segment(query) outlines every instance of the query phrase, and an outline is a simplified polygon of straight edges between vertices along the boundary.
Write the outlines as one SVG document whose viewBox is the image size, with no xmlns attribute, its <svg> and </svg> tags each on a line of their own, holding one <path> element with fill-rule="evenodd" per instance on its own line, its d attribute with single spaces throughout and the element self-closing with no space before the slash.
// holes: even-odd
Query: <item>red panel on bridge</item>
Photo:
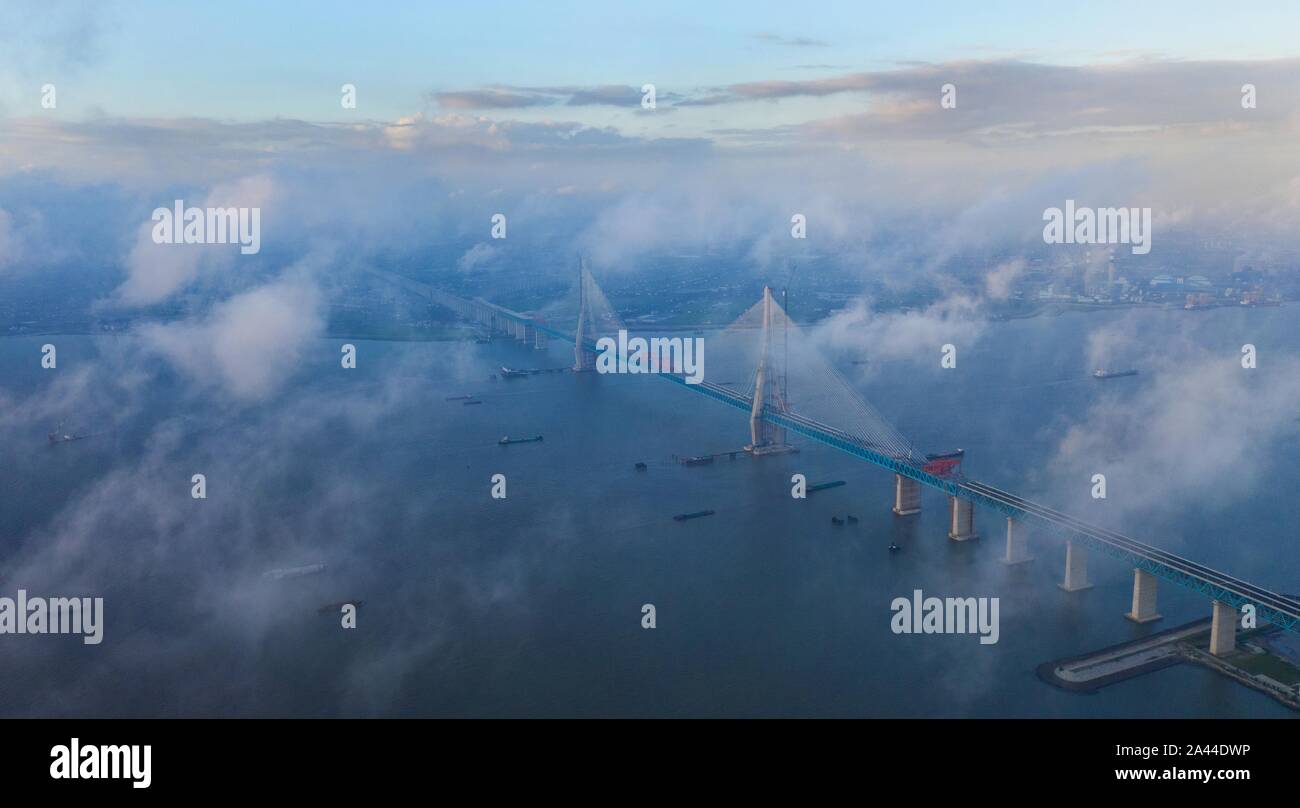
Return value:
<svg viewBox="0 0 1300 808">
<path fill-rule="evenodd" d="M 961 464 L 961 458 L 941 458 L 926 463 L 922 468 L 923 471 L 938 476 L 950 476 L 958 472 Z"/>
</svg>

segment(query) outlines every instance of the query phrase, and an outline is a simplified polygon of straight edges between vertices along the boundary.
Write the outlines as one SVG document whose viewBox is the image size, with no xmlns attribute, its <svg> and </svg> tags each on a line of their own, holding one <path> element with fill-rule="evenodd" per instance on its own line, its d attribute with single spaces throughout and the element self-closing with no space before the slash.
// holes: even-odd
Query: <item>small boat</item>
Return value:
<svg viewBox="0 0 1300 808">
<path fill-rule="evenodd" d="M 501 369 L 501 374 L 502 378 L 521 378 L 526 377 L 530 374 L 527 371 L 517 370 L 502 366 Z"/>
<path fill-rule="evenodd" d="M 463 402 L 463 406 L 477 405 L 481 405 L 483 403 L 482 400 L 475 399 L 471 399 Z"/>
<path fill-rule="evenodd" d="M 674 515 L 672 518 L 677 521 L 683 521 L 716 514 L 714 510 L 702 510 L 700 511 Z"/>
<path fill-rule="evenodd" d="M 339 611 L 345 606 L 351 605 L 358 609 L 364 604 L 364 600 L 359 599 L 355 600 L 345 601 L 323 605 L 318 610 L 318 614 L 325 614 Z"/>
<path fill-rule="evenodd" d="M 326 567 L 322 564 L 311 564 L 297 567 L 273 569 L 264 573 L 264 577 L 274 580 L 280 580 L 305 576 L 322 572 Z"/>
<path fill-rule="evenodd" d="M 648 467 L 646 463 L 642 462 L 637 462 L 635 465 L 635 469 L 638 471 L 646 471 Z"/>
<path fill-rule="evenodd" d="M 958 449 L 953 451 L 944 453 L 930 453 L 925 456 L 927 460 L 932 461 L 946 459 L 958 459 L 964 457 L 964 449 Z"/>
<path fill-rule="evenodd" d="M 850 514 L 846 517 L 849 524 L 857 524 L 859 520 L 856 516 Z"/>
<path fill-rule="evenodd" d="M 499 445 L 507 445 L 523 443 L 539 442 L 543 441 L 543 435 L 539 435 L 531 438 L 511 438 L 508 436 L 504 436 L 498 441 Z"/>
<path fill-rule="evenodd" d="M 48 434 L 48 439 L 51 444 L 76 441 L 84 438 L 87 436 L 63 432 L 63 423 L 61 420 L 56 429 Z"/>
<path fill-rule="evenodd" d="M 831 519 L 832 524 L 839 526 L 846 524 L 844 520 L 838 517 L 832 516 Z"/>
<path fill-rule="evenodd" d="M 444 400 L 448 401 L 467 400 L 474 398 L 472 395 L 456 395 L 454 396 L 449 396 Z"/>
<path fill-rule="evenodd" d="M 823 483 L 819 483 L 808 487 L 806 492 L 811 493 L 829 489 L 846 485 L 845 481 L 838 480 Z"/>
<path fill-rule="evenodd" d="M 714 457 L 711 455 L 704 455 L 702 456 L 693 456 L 683 458 L 681 462 L 687 466 L 710 464 L 714 462 Z"/>
<path fill-rule="evenodd" d="M 893 542 L 892 541 L 888 548 L 889 552 L 896 552 L 902 549 L 900 546 Z"/>
<path fill-rule="evenodd" d="M 1138 375 L 1138 371 L 1134 369 L 1118 371 L 1110 371 L 1103 369 L 1096 369 L 1092 375 L 1096 379 L 1101 380 Z"/>
</svg>

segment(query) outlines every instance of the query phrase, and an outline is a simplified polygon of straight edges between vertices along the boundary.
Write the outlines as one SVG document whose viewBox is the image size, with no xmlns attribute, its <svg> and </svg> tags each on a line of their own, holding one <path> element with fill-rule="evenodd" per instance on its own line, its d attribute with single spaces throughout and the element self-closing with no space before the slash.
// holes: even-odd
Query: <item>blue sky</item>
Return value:
<svg viewBox="0 0 1300 808">
<path fill-rule="evenodd" d="M 610 268 L 665 251 L 692 252 L 722 244 L 749 248 L 757 267 L 780 265 L 792 211 L 806 213 L 825 249 L 887 273 L 936 271 L 957 254 L 1041 243 L 1042 211 L 1072 198 L 1085 205 L 1150 207 L 1160 232 L 1200 229 L 1257 246 L 1294 241 L 1300 201 L 1300 61 L 1289 38 L 1300 29 L 1300 4 L 1179 2 L 941 3 L 610 2 L 466 3 L 242 2 L 0 3 L 0 267 L 28 267 L 69 253 L 63 233 L 87 233 L 65 200 L 96 197 L 95 209 L 117 217 L 115 244 L 84 247 L 90 256 L 111 255 L 132 279 L 171 278 L 157 293 L 171 296 L 202 273 L 193 265 L 161 271 L 134 249 L 139 223 L 156 207 L 181 197 L 266 209 L 269 244 L 326 253 L 322 245 L 465 244 L 468 257 L 491 214 L 509 211 L 512 234 L 552 238 Z M 871 237 L 907 246 L 898 256 L 855 253 Z M 658 87 L 659 108 L 642 111 L 638 89 L 647 82 Z M 357 109 L 340 106 L 340 86 L 357 85 Z M 57 86 L 57 108 L 42 108 L 40 86 Z M 941 86 L 958 87 L 957 106 L 940 105 Z M 1258 106 L 1242 105 L 1245 84 L 1258 87 Z"/>
<path fill-rule="evenodd" d="M 898 3 L 654 2 L 441 3 L 265 2 L 236 1 L 219 3 L 19 4 L 0 14 L 10 45 L 26 49 L 21 79 L 61 85 L 62 104 L 70 114 L 104 113 L 129 117 L 203 117 L 242 121 L 281 117 L 318 121 L 338 118 L 338 86 L 347 81 L 359 86 L 359 113 L 370 119 L 392 119 L 421 110 L 429 93 L 496 85 L 589 85 L 654 83 L 662 91 L 753 81 L 809 78 L 923 62 L 1016 58 L 1056 64 L 1085 64 L 1139 58 L 1216 60 L 1281 58 L 1294 53 L 1294 33 L 1300 30 L 1300 5 L 1285 2 L 1236 4 L 1225 18 L 1223 2 L 1066 2 Z M 84 46 L 96 54 L 78 54 L 40 41 L 60 25 L 94 26 Z"/>
</svg>

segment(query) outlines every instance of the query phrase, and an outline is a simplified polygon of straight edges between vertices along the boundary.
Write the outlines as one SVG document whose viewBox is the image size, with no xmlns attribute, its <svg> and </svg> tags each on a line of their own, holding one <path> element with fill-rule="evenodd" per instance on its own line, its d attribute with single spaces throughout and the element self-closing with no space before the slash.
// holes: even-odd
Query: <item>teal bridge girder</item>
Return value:
<svg viewBox="0 0 1300 808">
<path fill-rule="evenodd" d="M 1241 610 L 1242 606 L 1253 605 L 1259 618 L 1288 631 L 1300 634 L 1300 599 L 1280 595 L 1115 532 L 1092 525 L 996 488 L 964 478 L 944 478 L 924 471 L 915 459 L 890 456 L 835 428 L 788 411 L 764 408 L 760 419 L 856 457 L 954 497 L 966 499 L 1016 520 L 1032 520 L 1065 540 L 1078 543 L 1145 572 Z M 717 384 L 706 382 L 688 383 L 683 375 L 660 372 L 657 376 L 749 414 L 752 409 L 752 398 Z M 575 342 L 575 334 L 545 324 L 530 315 L 515 312 L 477 298 L 472 303 L 490 308 L 499 316 L 528 325 L 559 340 Z M 584 349 L 597 353 L 595 340 L 583 340 Z"/>
<path fill-rule="evenodd" d="M 1259 618 L 1292 632 L 1300 633 L 1300 601 L 1258 587 L 1117 533 L 1093 526 L 985 485 L 963 479 L 944 478 L 925 472 L 912 459 L 890 457 L 837 430 L 793 413 L 763 409 L 762 419 L 953 496 L 967 499 L 1018 520 L 1033 520 L 1049 527 L 1054 533 L 1161 578 L 1240 609 L 1245 605 L 1253 605 Z M 659 374 L 664 378 L 747 413 L 751 410 L 753 400 L 749 397 L 712 383 L 688 384 L 683 377 L 672 374 Z"/>
</svg>

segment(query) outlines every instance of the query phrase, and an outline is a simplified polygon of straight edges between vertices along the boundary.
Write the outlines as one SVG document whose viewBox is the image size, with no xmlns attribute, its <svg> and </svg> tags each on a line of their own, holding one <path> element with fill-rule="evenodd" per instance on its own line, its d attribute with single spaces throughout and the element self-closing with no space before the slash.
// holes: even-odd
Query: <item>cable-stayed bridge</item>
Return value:
<svg viewBox="0 0 1300 808">
<path fill-rule="evenodd" d="M 975 538 L 975 505 L 991 509 L 1006 518 L 1006 564 L 1029 561 L 1023 526 L 1029 522 L 1066 542 L 1066 567 L 1061 589 L 1072 592 L 1088 588 L 1087 551 L 1097 551 L 1134 567 L 1133 606 L 1126 616 L 1142 624 L 1156 619 L 1157 581 L 1163 579 L 1198 592 L 1213 600 L 1210 651 L 1217 656 L 1233 652 L 1241 608 L 1252 606 L 1260 619 L 1300 634 L 1300 600 L 1274 592 L 1142 542 L 955 473 L 952 466 L 921 454 L 828 364 L 765 287 L 763 298 L 727 329 L 732 336 L 757 331 L 758 339 L 737 339 L 731 347 L 753 369 L 746 384 L 690 383 L 682 373 L 661 372 L 654 375 L 748 414 L 751 442 L 745 448 L 757 456 L 782 451 L 790 432 L 890 470 L 895 475 L 893 512 L 903 517 L 920 511 L 920 486 L 927 486 L 949 495 L 950 538 L 959 541 Z M 487 328 L 542 346 L 548 336 L 574 345 L 574 371 L 595 370 L 598 340 L 617 331 L 622 324 L 584 264 L 575 289 L 577 302 L 576 330 L 567 330 L 553 310 L 549 317 L 510 310 L 481 299 L 467 299 L 387 272 L 376 273 Z"/>
</svg>

